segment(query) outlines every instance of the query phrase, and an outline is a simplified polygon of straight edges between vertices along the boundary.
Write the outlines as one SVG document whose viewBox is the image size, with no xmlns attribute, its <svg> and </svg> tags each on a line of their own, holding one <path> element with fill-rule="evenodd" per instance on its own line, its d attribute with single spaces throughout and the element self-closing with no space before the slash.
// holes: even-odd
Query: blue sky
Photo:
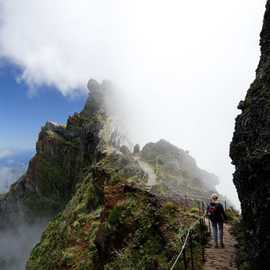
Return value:
<svg viewBox="0 0 270 270">
<path fill-rule="evenodd" d="M 121 111 L 121 119 L 132 142 L 141 144 L 163 138 L 188 151 L 195 157 L 200 167 L 216 174 L 220 178 L 221 184 L 218 189 L 237 203 L 237 195 L 232 180 L 233 167 L 229 155 L 229 146 L 233 135 L 235 118 L 239 112 L 236 105 L 245 97 L 247 90 L 255 77 L 255 72 L 260 56 L 259 40 L 266 0 L 231 0 L 221 1 L 207 0 L 194 2 L 177 0 L 165 1 L 147 0 L 127 1 L 87 0 L 83 1 L 61 0 L 38 1 L 34 0 L 0 0 L 0 59 L 7 59 L 11 63 L 16 63 L 20 70 L 11 65 L 2 67 L 0 62 L 0 148 L 28 148 L 34 146 L 40 127 L 48 120 L 64 123 L 68 115 L 81 110 L 85 98 L 67 98 L 61 95 L 75 96 L 78 91 L 85 92 L 85 86 L 90 77 L 97 80 L 110 79 L 120 90 L 119 101 L 112 104 L 113 109 Z M 36 96 L 30 97 L 27 94 L 30 85 L 42 86 Z M 23 80 L 21 84 L 15 83 L 18 76 Z M 55 89 L 43 87 L 47 85 L 53 85 Z"/>
<path fill-rule="evenodd" d="M 38 89 L 35 94 L 30 94 L 29 87 L 24 82 L 16 82 L 20 72 L 15 66 L 2 62 L 0 70 L 0 82 L 1 86 L 0 95 L 0 148 L 11 149 L 30 149 L 35 147 L 37 137 L 42 125 L 48 120 L 49 120 L 61 123 L 65 123 L 67 117 L 77 111 L 81 110 L 85 101 L 85 96 L 67 97 L 63 96 L 59 91 L 49 87 L 42 87 Z"/>
</svg>

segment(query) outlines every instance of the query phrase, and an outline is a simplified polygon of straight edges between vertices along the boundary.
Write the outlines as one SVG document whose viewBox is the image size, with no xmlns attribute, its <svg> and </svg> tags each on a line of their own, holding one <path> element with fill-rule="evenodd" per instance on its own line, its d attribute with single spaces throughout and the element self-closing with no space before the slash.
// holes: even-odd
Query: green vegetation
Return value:
<svg viewBox="0 0 270 270">
<path fill-rule="evenodd" d="M 133 269 L 168 269 L 182 244 L 183 244 L 181 236 L 195 219 L 189 215 L 176 203 L 169 201 L 162 202 L 156 197 L 123 181 L 125 169 L 114 171 L 112 165 L 120 161 L 108 155 L 95 169 L 95 174 L 89 172 L 79 186 L 71 201 L 67 204 L 66 209 L 51 222 L 43 235 L 40 243 L 35 247 L 27 264 L 27 270 L 95 269 L 96 265 L 100 265 L 100 269 L 112 270 Z M 195 232 L 193 245 L 195 262 L 198 269 L 201 264 L 199 244 L 200 240 Z M 181 269 L 179 265 L 177 269 Z"/>
<path fill-rule="evenodd" d="M 234 224 L 234 223 L 239 222 L 240 216 L 239 212 L 234 209 L 235 208 L 229 207 L 231 208 L 227 208 L 225 211 L 227 218 L 227 222 Z"/>
<path fill-rule="evenodd" d="M 195 160 L 185 151 L 175 146 L 164 140 L 161 140 L 156 143 L 149 143 L 145 145 L 140 153 L 141 159 L 151 165 L 157 176 L 157 185 L 153 187 L 153 190 L 160 193 L 166 197 L 185 196 L 199 200 L 209 200 L 209 192 L 215 191 L 215 186 L 218 182 L 217 177 L 199 168 L 196 164 Z M 207 185 L 205 184 L 204 180 L 207 180 Z"/>
<path fill-rule="evenodd" d="M 35 247 L 27 264 L 27 269 L 35 270 L 68 269 L 92 269 L 92 259 L 95 255 L 97 251 L 94 242 L 99 224 L 100 224 L 100 215 L 102 208 L 98 206 L 98 200 L 94 193 L 94 187 L 91 185 L 89 177 L 86 177 L 78 189 L 75 195 L 68 205 L 63 213 L 59 215 L 51 221 L 43 235 L 40 243 Z M 89 208 L 94 207 L 95 204 L 97 208 L 93 211 Z"/>
<path fill-rule="evenodd" d="M 65 127 L 49 123 L 42 129 L 37 147 L 38 153 L 31 162 L 30 168 L 24 181 L 25 187 L 29 182 L 34 188 L 30 191 L 24 192 L 23 201 L 25 207 L 33 212 L 33 216 L 53 216 L 58 213 L 49 223 L 39 242 L 34 248 L 26 266 L 26 270 L 132 270 L 169 269 L 183 244 L 188 229 L 199 217 L 200 211 L 196 202 L 193 206 L 182 205 L 183 195 L 195 195 L 203 189 L 202 181 L 190 173 L 196 165 L 191 157 L 184 151 L 179 149 L 163 140 L 156 144 L 149 144 L 141 152 L 139 145 L 135 147 L 136 156 L 132 155 L 128 148 L 123 146 L 116 150 L 112 145 L 112 122 L 106 117 L 102 102 L 102 89 L 97 83 L 92 81 L 92 85 L 95 89 L 91 93 L 95 96 L 88 101 L 83 111 L 70 117 Z M 201 239 L 201 230 L 206 239 L 207 230 L 196 225 L 192 233 L 192 244 L 195 268 L 199 270 L 202 264 L 201 255 L 201 242 L 206 243 L 205 239 Z M 150 189 L 146 187 L 147 175 L 138 161 L 148 162 L 157 175 L 158 184 Z M 190 246 L 186 254 L 187 263 L 190 263 Z M 181 260 L 176 269 L 183 269 L 183 264 Z M 192 166 L 186 170 L 182 168 L 187 164 Z M 176 195 L 176 199 L 171 197 L 171 193 Z M 183 159 L 186 163 L 182 164 Z"/>
<path fill-rule="evenodd" d="M 203 261 L 202 252 L 203 252 L 202 248 L 207 244 L 209 235 L 208 234 L 208 229 L 206 225 L 202 224 L 197 224 L 193 230 L 192 230 L 191 234 L 192 242 L 190 239 L 187 243 L 186 249 L 182 256 L 176 265 L 175 269 L 178 270 L 184 270 L 185 268 L 184 266 L 185 260 L 189 270 L 190 266 L 191 267 L 192 262 L 192 258 L 193 258 L 193 262 L 194 268 L 199 270 L 203 269 Z M 184 236 L 186 235 L 186 231 L 183 235 Z M 192 252 L 191 254 L 191 250 L 192 248 Z"/>
<path fill-rule="evenodd" d="M 194 214 L 195 214 L 199 215 L 200 211 L 201 210 L 197 207 L 192 207 L 190 210 L 191 213 Z"/>
<path fill-rule="evenodd" d="M 245 237 L 246 230 L 241 220 L 235 220 L 233 224 L 232 231 L 233 235 L 234 235 L 237 241 L 237 254 L 238 254 L 236 263 L 239 270 L 253 270 L 250 264 L 249 263 L 250 259 L 248 254 L 249 254 L 247 249 L 248 245 L 246 241 L 246 235 Z"/>
</svg>

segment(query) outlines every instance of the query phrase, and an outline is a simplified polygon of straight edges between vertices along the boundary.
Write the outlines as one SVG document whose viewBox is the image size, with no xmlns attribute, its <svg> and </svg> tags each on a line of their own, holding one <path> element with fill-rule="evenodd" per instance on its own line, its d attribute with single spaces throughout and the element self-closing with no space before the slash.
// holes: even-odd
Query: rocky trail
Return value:
<svg viewBox="0 0 270 270">
<path fill-rule="evenodd" d="M 139 158 L 141 157 L 136 156 L 135 159 L 136 160 L 137 160 L 140 166 L 143 170 L 148 176 L 148 179 L 147 186 L 150 188 L 155 185 L 157 184 L 157 177 L 155 173 L 153 168 L 147 163 L 143 161 L 143 160 Z"/>
<path fill-rule="evenodd" d="M 235 264 L 236 248 L 235 249 L 236 241 L 230 232 L 230 225 L 226 224 L 224 226 L 224 243 L 225 247 L 223 248 L 215 248 L 214 245 L 213 241 L 211 241 L 209 247 L 206 248 L 205 252 L 206 258 L 206 262 L 204 266 L 203 270 L 236 270 L 237 268 Z"/>
</svg>

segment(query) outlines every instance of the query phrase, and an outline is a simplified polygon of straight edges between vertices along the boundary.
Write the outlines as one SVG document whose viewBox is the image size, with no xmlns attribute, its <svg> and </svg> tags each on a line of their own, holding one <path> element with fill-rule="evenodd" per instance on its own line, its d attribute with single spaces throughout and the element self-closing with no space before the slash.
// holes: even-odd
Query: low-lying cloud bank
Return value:
<svg viewBox="0 0 270 270">
<path fill-rule="evenodd" d="M 29 226 L 29 224 L 18 224 L 17 228 L 13 230 L 0 230 L 0 270 L 24 270 L 27 258 L 30 256 L 31 251 L 36 243 L 40 240 L 40 237 L 47 223 L 48 222 L 42 222 Z"/>
<path fill-rule="evenodd" d="M 23 172 L 23 170 L 20 170 L 7 167 L 0 167 L 0 193 L 4 193 L 8 191 L 12 183 L 14 183 Z"/>
<path fill-rule="evenodd" d="M 0 193 L 4 193 L 8 191 L 11 185 L 25 172 L 27 165 L 28 161 L 29 161 L 33 154 L 33 150 L 16 151 L 12 149 L 0 149 Z"/>
</svg>

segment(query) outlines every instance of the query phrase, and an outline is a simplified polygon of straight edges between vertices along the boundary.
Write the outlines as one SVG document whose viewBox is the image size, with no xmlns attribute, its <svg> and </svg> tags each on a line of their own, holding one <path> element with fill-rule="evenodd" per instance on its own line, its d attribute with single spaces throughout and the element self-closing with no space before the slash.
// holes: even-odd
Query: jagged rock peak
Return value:
<svg viewBox="0 0 270 270">
<path fill-rule="evenodd" d="M 105 113 L 106 111 L 106 98 L 111 95 L 112 89 L 113 89 L 113 85 L 110 81 L 106 80 L 104 80 L 100 83 L 93 79 L 90 79 L 87 85 L 89 92 L 88 98 L 86 102 L 85 106 L 82 112 L 84 114 L 93 114 L 99 111 Z"/>
<path fill-rule="evenodd" d="M 91 79 L 88 86 L 90 90 L 89 96 L 85 106 L 82 112 L 76 113 L 68 118 L 66 125 L 60 125 L 51 121 L 46 122 L 42 128 L 36 144 L 36 154 L 29 163 L 29 165 L 25 175 L 13 185 L 11 190 L 5 196 L 5 200 L 0 200 L 0 227 L 3 222 L 9 224 L 16 225 L 16 216 L 20 211 L 27 217 L 27 221 L 38 216 L 51 216 L 60 211 L 71 197 L 81 176 L 84 166 L 90 166 L 98 160 L 100 150 L 103 145 L 103 141 L 100 134 L 104 127 L 106 120 L 105 108 L 103 101 L 104 92 L 108 87 L 107 81 L 100 84 Z M 9 222 L 3 220 L 2 216 L 8 216 Z M 9 213 L 11 208 L 15 214 L 11 216 Z"/>
<path fill-rule="evenodd" d="M 55 122 L 51 121 L 47 121 L 43 127 L 42 128 L 43 131 L 50 131 L 57 132 L 57 131 L 65 129 L 65 125 L 59 124 Z"/>
</svg>

